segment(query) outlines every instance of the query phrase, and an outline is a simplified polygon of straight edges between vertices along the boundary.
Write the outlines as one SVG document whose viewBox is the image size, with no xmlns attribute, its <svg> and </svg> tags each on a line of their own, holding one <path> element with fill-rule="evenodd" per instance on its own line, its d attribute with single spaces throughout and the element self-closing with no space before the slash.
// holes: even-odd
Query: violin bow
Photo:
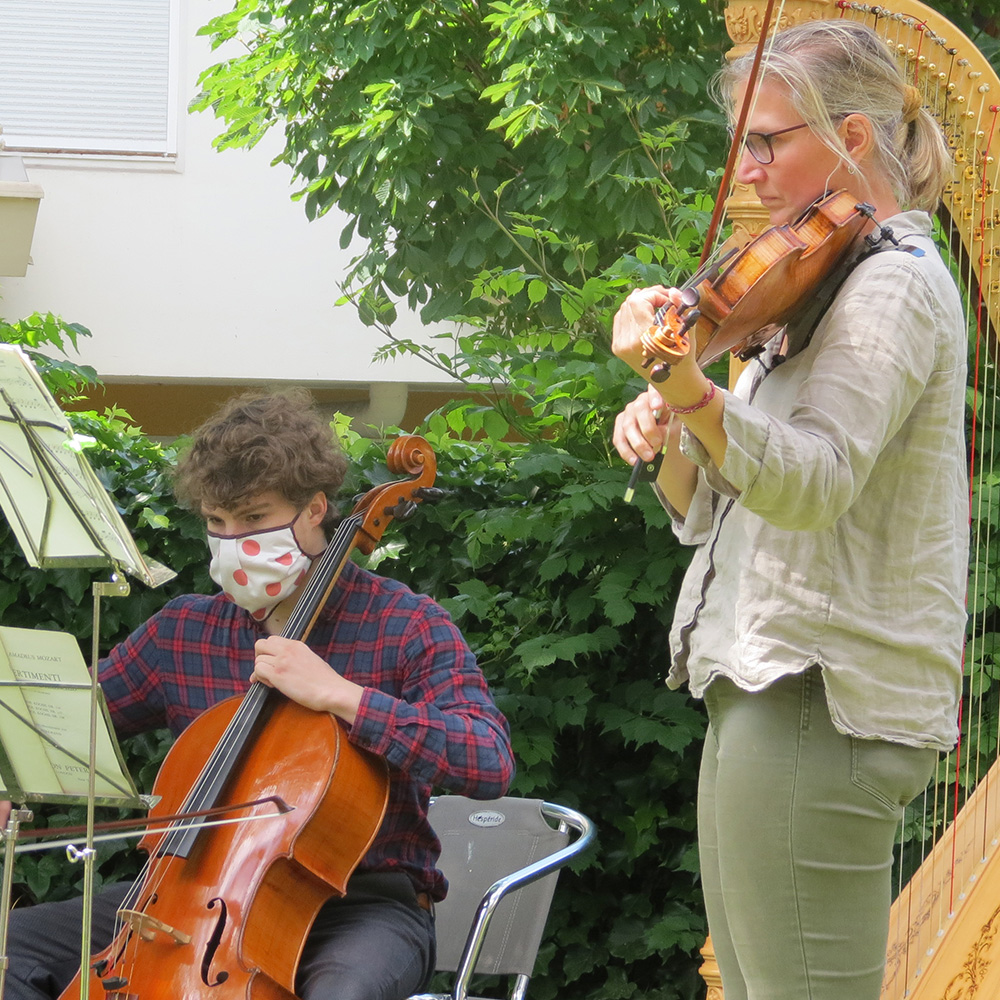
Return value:
<svg viewBox="0 0 1000 1000">
<path fill-rule="evenodd" d="M 699 271 L 704 267 L 713 248 L 725 208 L 725 204 L 731 190 L 732 180 L 742 143 L 744 131 L 754 96 L 765 46 L 773 43 L 773 37 L 768 38 L 775 0 L 768 0 L 763 17 L 759 36 L 755 49 L 754 59 L 747 80 L 747 84 L 739 111 L 733 137 L 728 154 L 698 267 Z"/>
<path fill-rule="evenodd" d="M 759 70 L 765 48 L 769 43 L 773 44 L 773 38 L 769 39 L 769 32 L 775 0 L 767 0 L 759 37 L 756 45 L 754 58 L 748 78 L 723 173 L 696 273 L 702 272 L 714 248 L 716 238 L 725 208 L 725 204 L 731 190 L 732 180 L 743 139 L 743 133 L 755 93 Z M 624 495 L 625 503 L 632 503 L 638 482 L 654 482 L 658 476 L 666 450 L 673 421 L 671 417 L 662 449 L 651 462 L 637 461 L 633 467 Z M 658 323 L 662 318 L 662 308 L 655 317 Z"/>
</svg>

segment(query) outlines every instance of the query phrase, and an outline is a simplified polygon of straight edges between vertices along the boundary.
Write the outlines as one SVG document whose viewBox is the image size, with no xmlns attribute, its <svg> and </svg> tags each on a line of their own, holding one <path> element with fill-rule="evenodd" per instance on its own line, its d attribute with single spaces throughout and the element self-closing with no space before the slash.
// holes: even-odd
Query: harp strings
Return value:
<svg viewBox="0 0 1000 1000">
<path fill-rule="evenodd" d="M 996 275 L 997 103 L 1000 98 L 986 73 L 921 19 L 903 14 L 876 14 L 870 9 L 862 14 L 881 31 L 903 65 L 908 81 L 920 90 L 924 106 L 937 118 L 954 153 L 955 171 L 945 193 L 940 231 L 963 291 L 970 328 L 970 367 L 969 412 L 971 559 L 968 596 L 969 626 L 964 666 L 966 693 L 962 703 L 962 741 L 941 767 L 949 783 L 937 782 L 925 795 L 900 838 L 916 837 L 920 864 L 895 914 L 899 989 L 906 990 L 940 930 L 946 928 L 966 888 L 996 844 L 997 830 L 993 764 L 1000 754 L 996 724 L 996 582 L 990 567 L 995 564 L 996 475 L 992 461 L 996 451 L 996 329 L 1000 303 Z M 976 790 L 975 807 L 968 819 L 968 840 L 959 837 L 959 810 Z M 900 865 L 900 891 L 906 872 Z M 923 939 L 918 926 L 926 920 Z"/>
<path fill-rule="evenodd" d="M 1000 829 L 994 785 L 1000 780 L 998 715 L 1000 604 L 996 522 L 1000 516 L 1000 473 L 993 462 L 997 451 L 997 332 L 1000 327 L 1000 208 L 997 191 L 1000 174 L 1000 86 L 984 58 L 967 44 L 964 52 L 947 39 L 948 22 L 919 3 L 900 13 L 867 3 L 836 3 L 840 16 L 863 20 L 883 37 L 902 67 L 907 82 L 919 89 L 923 105 L 939 122 L 955 158 L 954 175 L 944 194 L 937 232 L 964 296 L 970 331 L 969 440 L 971 550 L 968 592 L 969 624 L 965 656 L 960 745 L 941 763 L 939 778 L 907 812 L 900 835 L 896 878 L 897 900 L 883 997 L 902 997 L 956 911 L 967 888 L 997 845 Z"/>
</svg>

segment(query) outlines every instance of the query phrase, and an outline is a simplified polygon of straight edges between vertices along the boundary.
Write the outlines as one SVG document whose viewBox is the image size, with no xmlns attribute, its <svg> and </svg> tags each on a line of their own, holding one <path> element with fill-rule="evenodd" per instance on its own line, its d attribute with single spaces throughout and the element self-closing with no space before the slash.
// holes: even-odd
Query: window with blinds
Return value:
<svg viewBox="0 0 1000 1000">
<path fill-rule="evenodd" d="M 22 151 L 171 155 L 176 152 L 176 38 L 179 0 L 0 0 L 0 137 L 8 149 Z"/>
</svg>

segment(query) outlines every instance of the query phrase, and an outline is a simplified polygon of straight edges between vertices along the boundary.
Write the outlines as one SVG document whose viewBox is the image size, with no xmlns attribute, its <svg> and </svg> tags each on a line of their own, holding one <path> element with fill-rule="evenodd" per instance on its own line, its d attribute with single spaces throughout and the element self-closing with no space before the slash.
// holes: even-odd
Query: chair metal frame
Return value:
<svg viewBox="0 0 1000 1000">
<path fill-rule="evenodd" d="M 575 833 L 576 837 L 559 850 L 531 864 L 516 870 L 494 882 L 486 891 L 481 900 L 467 936 L 451 994 L 418 994 L 408 1000 L 477 1000 L 469 997 L 469 987 L 492 920 L 500 903 L 510 894 L 558 870 L 591 846 L 595 836 L 595 829 L 591 820 L 581 812 L 565 806 L 548 802 L 540 802 L 542 815 L 557 822 L 559 830 Z M 510 1000 L 524 1000 L 530 978 L 527 974 L 516 974 Z"/>
</svg>

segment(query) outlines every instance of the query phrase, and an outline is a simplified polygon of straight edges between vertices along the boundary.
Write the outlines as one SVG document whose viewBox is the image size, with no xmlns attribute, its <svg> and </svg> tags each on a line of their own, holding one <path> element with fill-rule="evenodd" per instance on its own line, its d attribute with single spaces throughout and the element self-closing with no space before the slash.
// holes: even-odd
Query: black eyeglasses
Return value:
<svg viewBox="0 0 1000 1000">
<path fill-rule="evenodd" d="M 747 133 L 744 139 L 744 145 L 754 159 L 762 165 L 770 165 L 774 159 L 774 152 L 772 140 L 777 136 L 792 132 L 809 126 L 805 123 L 797 125 L 786 128 L 769 133 L 751 132 Z M 728 129 L 729 138 L 731 143 L 735 135 L 735 131 L 731 125 Z"/>
</svg>

